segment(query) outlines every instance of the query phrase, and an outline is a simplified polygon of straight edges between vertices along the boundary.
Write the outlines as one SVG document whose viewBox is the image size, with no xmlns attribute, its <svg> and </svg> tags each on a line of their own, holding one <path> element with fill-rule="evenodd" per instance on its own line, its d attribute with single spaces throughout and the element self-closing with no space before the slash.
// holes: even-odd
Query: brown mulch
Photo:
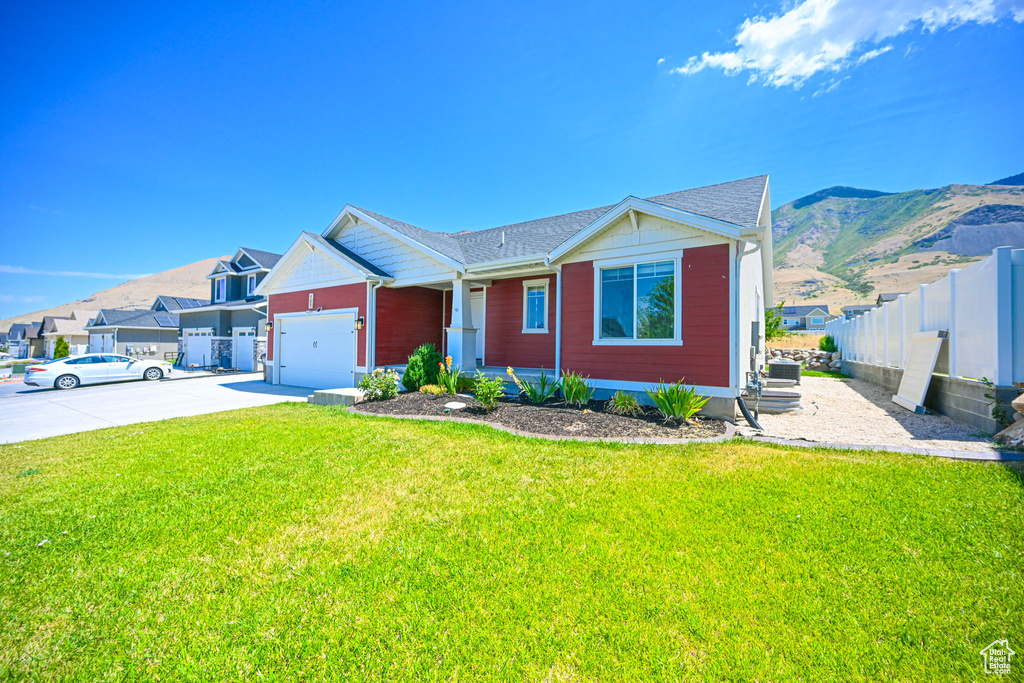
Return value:
<svg viewBox="0 0 1024 683">
<path fill-rule="evenodd" d="M 665 422 L 657 411 L 649 407 L 643 407 L 644 412 L 636 417 L 623 416 L 606 412 L 604 402 L 593 401 L 585 410 L 552 401 L 544 405 L 523 404 L 513 399 L 503 399 L 493 411 L 485 411 L 474 398 L 466 396 L 432 395 L 409 391 L 389 400 L 359 403 L 355 408 L 357 412 L 397 416 L 446 416 L 444 404 L 454 401 L 465 403 L 467 408 L 449 411 L 448 416 L 498 424 L 523 432 L 564 437 L 643 439 L 677 439 L 710 438 L 725 435 L 727 427 L 724 421 L 695 417 L 690 425 Z"/>
</svg>

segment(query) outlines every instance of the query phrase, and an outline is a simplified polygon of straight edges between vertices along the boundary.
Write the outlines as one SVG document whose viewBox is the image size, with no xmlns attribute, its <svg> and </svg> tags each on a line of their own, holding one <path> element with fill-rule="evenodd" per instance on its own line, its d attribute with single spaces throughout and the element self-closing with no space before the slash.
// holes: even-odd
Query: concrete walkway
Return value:
<svg viewBox="0 0 1024 683">
<path fill-rule="evenodd" d="M 24 391 L 0 398 L 0 443 L 10 443 L 74 433 L 115 426 L 273 404 L 286 401 L 305 401 L 312 390 L 302 388 L 268 385 L 258 374 L 234 375 L 191 378 L 187 381 L 131 382 L 86 386 L 72 390 L 34 389 L 23 385 Z"/>
<path fill-rule="evenodd" d="M 853 448 L 864 447 L 894 451 L 990 460 L 1018 459 L 1012 455 L 1003 455 L 988 435 L 943 415 L 913 413 L 893 403 L 890 392 L 863 380 L 804 377 L 798 389 L 802 394 L 802 409 L 796 412 L 773 415 L 762 414 L 758 420 L 764 430 L 758 432 L 743 421 L 737 423 L 737 433 L 744 436 L 763 438 L 788 445 L 822 445 Z"/>
</svg>

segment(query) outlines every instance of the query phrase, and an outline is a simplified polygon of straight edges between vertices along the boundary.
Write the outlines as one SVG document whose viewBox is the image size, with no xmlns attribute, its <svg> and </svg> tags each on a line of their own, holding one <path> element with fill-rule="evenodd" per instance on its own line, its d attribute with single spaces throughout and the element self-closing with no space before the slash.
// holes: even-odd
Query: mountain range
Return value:
<svg viewBox="0 0 1024 683">
<path fill-rule="evenodd" d="M 0 331 L 6 332 L 12 323 L 41 321 L 44 316 L 63 316 L 76 309 L 81 310 L 149 308 L 157 296 L 162 295 L 210 299 L 210 282 L 204 278 L 210 274 L 219 259 L 211 258 L 134 280 L 128 281 L 78 300 L 48 309 L 16 316 L 0 321 Z"/>
<path fill-rule="evenodd" d="M 847 187 L 827 188 L 778 207 L 772 212 L 775 262 L 776 302 L 827 304 L 837 306 L 873 301 L 879 293 L 901 293 L 942 278 L 950 268 L 964 267 L 989 255 L 993 248 L 1006 245 L 1024 248 L 1024 173 L 986 185 L 950 185 L 940 188 L 891 193 Z"/>
</svg>

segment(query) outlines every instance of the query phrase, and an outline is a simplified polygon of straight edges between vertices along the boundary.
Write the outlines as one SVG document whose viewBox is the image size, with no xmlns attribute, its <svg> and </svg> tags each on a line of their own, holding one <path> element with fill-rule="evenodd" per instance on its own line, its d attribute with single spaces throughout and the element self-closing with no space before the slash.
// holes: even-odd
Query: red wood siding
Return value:
<svg viewBox="0 0 1024 683">
<path fill-rule="evenodd" d="M 687 384 L 722 387 L 729 386 L 730 323 L 729 318 L 729 246 L 723 244 L 684 250 L 681 272 L 682 316 L 682 346 L 646 346 L 640 345 L 594 346 L 594 274 L 592 262 L 570 263 L 563 267 L 563 294 L 562 365 L 564 370 L 573 371 L 599 379 L 644 382 L 685 380 Z"/>
<path fill-rule="evenodd" d="M 555 362 L 555 332 L 556 308 L 555 301 L 556 275 L 495 280 L 486 292 L 485 362 L 489 366 L 508 366 L 553 369 Z M 523 333 L 523 280 L 534 280 L 548 279 L 548 333 Z"/>
<path fill-rule="evenodd" d="M 423 343 L 432 343 L 441 350 L 443 337 L 442 316 L 443 291 L 421 287 L 413 287 L 394 289 L 383 287 L 376 291 L 376 311 L 377 329 L 375 341 L 376 365 L 405 364 L 413 350 Z"/>
<path fill-rule="evenodd" d="M 314 293 L 313 311 L 317 308 L 329 309 L 358 308 L 358 316 L 366 316 L 366 301 L 368 284 L 364 283 L 351 284 L 270 295 L 268 305 L 268 320 L 272 321 L 277 314 L 284 313 L 307 311 L 309 294 Z M 357 363 L 362 366 L 366 361 L 366 328 L 357 331 Z M 273 341 L 274 334 L 268 332 L 268 359 L 274 359 Z"/>
</svg>

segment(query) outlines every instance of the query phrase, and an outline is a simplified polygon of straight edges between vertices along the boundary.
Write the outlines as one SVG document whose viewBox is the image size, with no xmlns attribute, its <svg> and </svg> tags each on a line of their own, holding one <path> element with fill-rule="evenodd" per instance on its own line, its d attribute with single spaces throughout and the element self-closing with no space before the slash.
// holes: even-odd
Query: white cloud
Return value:
<svg viewBox="0 0 1024 683">
<path fill-rule="evenodd" d="M 708 68 L 717 68 L 730 75 L 750 71 L 749 83 L 759 82 L 777 87 L 789 86 L 799 89 L 810 77 L 823 73 L 835 73 L 875 58 L 891 50 L 891 45 L 880 45 L 887 40 L 911 30 L 935 32 L 941 29 L 954 29 L 967 23 L 990 24 L 1005 18 L 1024 24 L 1024 0 L 804 0 L 781 14 L 748 18 L 740 26 L 734 40 L 737 47 L 733 51 L 714 53 L 707 52 L 690 58 L 684 65 L 671 70 L 673 74 L 690 75 Z"/>
<path fill-rule="evenodd" d="M 151 274 L 114 274 L 91 272 L 37 270 L 18 266 L 0 265 L 0 273 L 5 274 L 42 275 L 57 277 L 73 277 L 103 279 L 109 279 L 130 280 L 145 277 Z"/>
<path fill-rule="evenodd" d="M 657 65 L 659 65 L 663 64 L 666 60 L 666 58 L 662 57 L 657 60 Z"/>
<path fill-rule="evenodd" d="M 43 303 L 47 300 L 45 296 L 37 295 L 20 295 L 0 294 L 0 303 L 23 303 L 30 304 Z"/>
</svg>

